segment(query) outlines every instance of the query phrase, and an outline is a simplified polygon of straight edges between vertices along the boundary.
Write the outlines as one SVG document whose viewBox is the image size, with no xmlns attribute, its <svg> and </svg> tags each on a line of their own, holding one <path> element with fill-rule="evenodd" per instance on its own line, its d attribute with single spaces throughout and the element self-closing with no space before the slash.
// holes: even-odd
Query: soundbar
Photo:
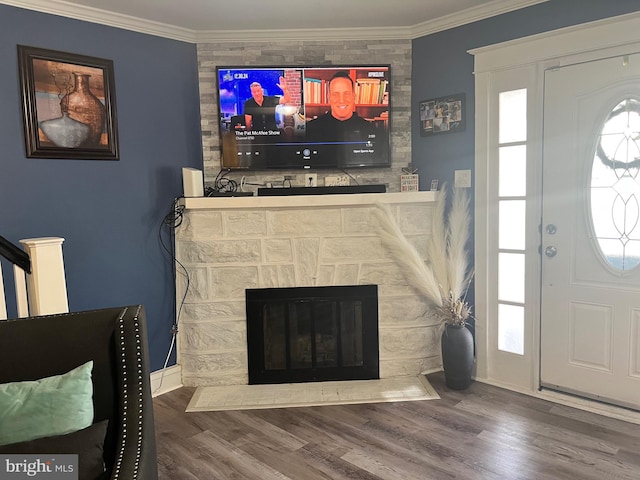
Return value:
<svg viewBox="0 0 640 480">
<path fill-rule="evenodd" d="M 306 187 L 290 187 L 258 188 L 257 192 L 258 196 L 277 196 L 300 195 L 314 195 L 337 194 L 375 193 L 386 193 L 386 184 L 371 184 L 369 185 L 330 186 Z"/>
</svg>

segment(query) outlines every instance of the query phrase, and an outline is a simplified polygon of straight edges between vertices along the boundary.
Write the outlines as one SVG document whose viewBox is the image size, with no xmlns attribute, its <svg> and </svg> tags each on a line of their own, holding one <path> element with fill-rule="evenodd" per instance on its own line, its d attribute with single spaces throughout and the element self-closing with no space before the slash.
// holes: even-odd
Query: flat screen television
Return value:
<svg viewBox="0 0 640 480">
<path fill-rule="evenodd" d="M 340 169 L 390 166 L 390 137 L 389 114 L 391 90 L 389 65 L 355 66 L 269 67 L 217 67 L 218 100 L 223 169 L 267 170 L 272 169 Z"/>
</svg>

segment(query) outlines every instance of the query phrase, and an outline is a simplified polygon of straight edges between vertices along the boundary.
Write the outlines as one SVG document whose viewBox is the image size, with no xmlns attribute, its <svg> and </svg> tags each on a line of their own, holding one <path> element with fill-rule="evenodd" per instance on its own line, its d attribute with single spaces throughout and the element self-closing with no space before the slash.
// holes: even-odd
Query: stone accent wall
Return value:
<svg viewBox="0 0 640 480">
<path fill-rule="evenodd" d="M 348 172 L 361 184 L 387 184 L 387 191 L 400 192 L 400 170 L 411 162 L 411 40 L 363 40 L 309 41 L 301 40 L 292 42 L 261 42 L 212 44 L 206 43 L 197 45 L 198 58 L 201 122 L 205 184 L 212 185 L 220 169 L 220 140 L 218 118 L 216 80 L 216 66 L 259 66 L 348 65 L 389 64 L 391 68 L 391 93 L 390 115 L 392 168 L 372 169 L 352 169 Z M 238 181 L 245 174 L 247 183 L 266 183 L 281 184 L 284 175 L 295 175 L 294 185 L 304 186 L 304 173 L 299 171 L 280 171 L 274 172 L 255 172 L 233 173 L 228 177 Z M 318 175 L 318 185 L 324 185 L 324 176 L 344 173 L 336 170 L 319 170 Z"/>
<path fill-rule="evenodd" d="M 248 383 L 245 298 L 245 288 L 377 284 L 379 297 L 379 339 L 380 373 L 382 378 L 416 374 L 441 367 L 438 327 L 428 313 L 428 306 L 407 283 L 401 270 L 380 242 L 372 212 L 376 200 L 390 203 L 404 233 L 423 251 L 429 235 L 434 194 L 430 192 L 321 196 L 311 200 L 307 197 L 273 197 L 188 199 L 183 223 L 176 231 L 176 257 L 189 273 L 189 287 L 180 319 L 178 342 L 184 385 L 236 385 Z M 185 277 L 178 274 L 178 300 L 181 302 L 186 283 Z M 336 197 L 344 198 L 344 204 L 336 204 Z"/>
</svg>

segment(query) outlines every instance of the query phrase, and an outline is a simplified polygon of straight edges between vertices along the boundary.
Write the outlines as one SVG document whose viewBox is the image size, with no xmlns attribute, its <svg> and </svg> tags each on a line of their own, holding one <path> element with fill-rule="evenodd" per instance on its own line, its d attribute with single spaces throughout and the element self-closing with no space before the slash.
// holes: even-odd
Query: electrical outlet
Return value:
<svg viewBox="0 0 640 480">
<path fill-rule="evenodd" d="M 306 173 L 304 176 L 305 180 L 305 187 L 314 187 L 318 186 L 317 183 L 317 174 Z"/>
<path fill-rule="evenodd" d="M 471 188 L 471 170 L 456 170 L 454 174 L 454 186 L 461 188 Z"/>
<path fill-rule="evenodd" d="M 336 175 L 334 176 L 326 176 L 324 180 L 324 186 L 346 186 L 350 185 L 349 178 L 347 175 Z"/>
</svg>

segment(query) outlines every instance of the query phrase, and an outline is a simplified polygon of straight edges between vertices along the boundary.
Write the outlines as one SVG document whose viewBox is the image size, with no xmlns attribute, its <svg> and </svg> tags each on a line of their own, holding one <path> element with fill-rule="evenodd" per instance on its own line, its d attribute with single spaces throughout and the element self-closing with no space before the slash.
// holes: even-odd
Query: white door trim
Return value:
<svg viewBox="0 0 640 480">
<path fill-rule="evenodd" d="M 474 74 L 488 72 L 493 73 L 506 69 L 512 69 L 533 64 L 546 63 L 564 65 L 601 58 L 608 55 L 601 53 L 610 50 L 612 55 L 620 54 L 627 50 L 629 45 L 639 41 L 640 34 L 637 30 L 640 12 L 628 14 L 569 27 L 470 50 L 470 54 L 474 55 Z"/>
</svg>

